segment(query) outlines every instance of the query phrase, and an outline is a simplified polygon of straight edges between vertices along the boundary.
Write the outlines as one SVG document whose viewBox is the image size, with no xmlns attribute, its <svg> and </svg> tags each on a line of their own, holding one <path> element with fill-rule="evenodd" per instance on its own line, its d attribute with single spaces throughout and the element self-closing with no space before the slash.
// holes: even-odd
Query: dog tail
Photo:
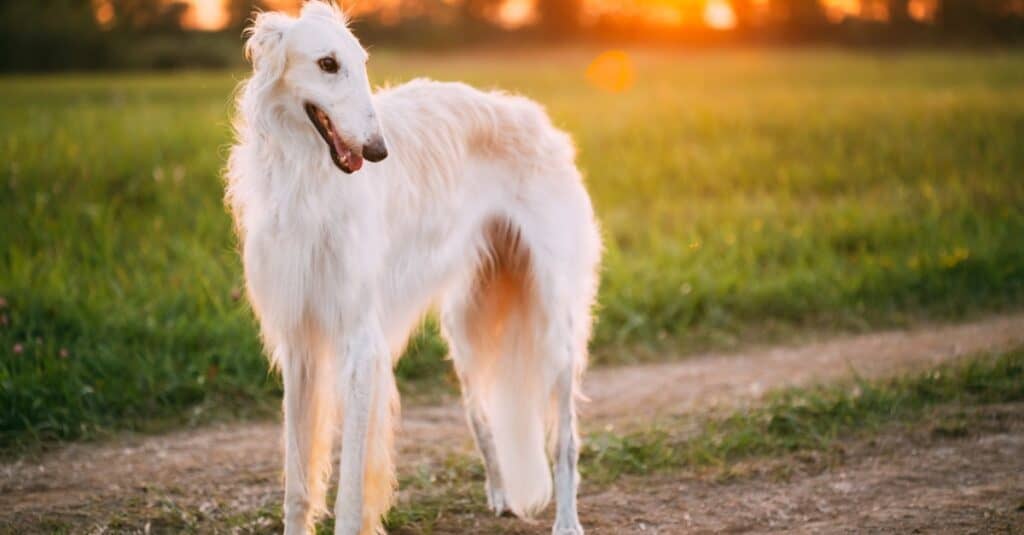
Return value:
<svg viewBox="0 0 1024 535">
<path fill-rule="evenodd" d="M 506 352 L 497 359 L 484 410 L 493 435 L 496 455 L 509 510 L 521 517 L 531 518 L 546 507 L 552 496 L 552 480 L 545 448 L 545 435 L 550 396 L 543 373 L 539 373 L 532 351 L 510 350 L 509 344 L 521 344 L 526 340 L 513 341 L 507 337 L 505 345 Z"/>
</svg>

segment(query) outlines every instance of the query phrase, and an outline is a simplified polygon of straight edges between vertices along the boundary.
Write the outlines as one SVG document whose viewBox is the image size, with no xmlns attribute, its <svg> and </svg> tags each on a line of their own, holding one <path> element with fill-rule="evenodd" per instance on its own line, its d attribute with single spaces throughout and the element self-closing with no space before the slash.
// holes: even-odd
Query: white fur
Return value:
<svg viewBox="0 0 1024 535">
<path fill-rule="evenodd" d="M 348 30 L 342 13 L 324 3 L 312 0 L 297 19 L 275 13 L 259 14 L 247 45 L 255 72 L 242 88 L 237 103 L 236 140 L 227 167 L 227 198 L 241 242 L 249 298 L 273 363 L 283 372 L 285 392 L 285 533 L 307 533 L 322 509 L 331 442 L 339 421 L 343 421 L 339 489 L 336 505 L 336 534 L 380 533 L 382 516 L 390 505 L 394 484 L 392 433 L 398 403 L 392 368 L 413 329 L 432 306 L 437 305 L 463 389 L 468 418 L 486 465 L 489 504 L 528 517 L 545 507 L 553 490 L 544 437 L 551 433 L 558 505 L 554 533 L 581 534 L 576 507 L 578 441 L 574 406 L 585 361 L 601 245 L 591 204 L 574 163 L 574 149 L 568 136 L 553 127 L 542 108 L 526 98 L 478 91 L 463 84 L 418 80 L 373 94 L 367 81 L 364 50 Z M 391 156 L 349 175 L 339 171 L 302 108 L 311 99 L 325 111 L 350 147 L 383 133 Z M 322 72 L 315 62 L 325 54 L 334 54 L 343 67 L 339 75 Z"/>
</svg>

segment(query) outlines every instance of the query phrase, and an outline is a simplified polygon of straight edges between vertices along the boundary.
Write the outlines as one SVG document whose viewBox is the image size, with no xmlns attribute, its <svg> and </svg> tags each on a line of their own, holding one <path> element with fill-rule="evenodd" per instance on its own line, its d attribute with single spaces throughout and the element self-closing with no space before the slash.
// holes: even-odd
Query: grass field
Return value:
<svg viewBox="0 0 1024 535">
<path fill-rule="evenodd" d="M 566 51 L 555 54 L 465 55 L 430 59 L 377 52 L 370 65 L 376 82 L 398 82 L 420 74 L 522 92 L 546 104 L 558 124 L 574 134 L 608 247 L 594 348 L 598 362 L 622 362 L 661 350 L 675 354 L 815 330 L 854 330 L 1018 308 L 1024 300 L 1024 55 L 1014 53 L 873 56 L 828 52 L 635 53 L 636 84 L 624 94 L 609 94 L 588 86 L 583 74 L 593 53 Z M 261 414 L 275 405 L 279 384 L 266 370 L 252 318 L 241 299 L 240 268 L 218 176 L 229 140 L 230 94 L 241 74 L 181 74 L 156 76 L 89 76 L 0 79 L 0 362 L 0 450 L 31 442 L 93 435 L 105 429 L 171 425 L 223 415 Z M 418 338 L 399 371 L 406 382 L 435 381 L 444 374 L 443 347 L 429 331 Z"/>
</svg>

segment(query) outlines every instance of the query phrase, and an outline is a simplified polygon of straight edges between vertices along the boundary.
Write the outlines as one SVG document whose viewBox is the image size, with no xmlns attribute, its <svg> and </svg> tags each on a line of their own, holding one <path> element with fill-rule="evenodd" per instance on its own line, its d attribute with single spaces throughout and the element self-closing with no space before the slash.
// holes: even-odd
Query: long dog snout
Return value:
<svg viewBox="0 0 1024 535">
<path fill-rule="evenodd" d="M 371 162 L 378 162 L 384 160 L 388 155 L 388 151 L 386 143 L 383 137 L 379 134 L 370 138 L 368 142 L 362 146 L 362 154 L 363 158 Z"/>
</svg>

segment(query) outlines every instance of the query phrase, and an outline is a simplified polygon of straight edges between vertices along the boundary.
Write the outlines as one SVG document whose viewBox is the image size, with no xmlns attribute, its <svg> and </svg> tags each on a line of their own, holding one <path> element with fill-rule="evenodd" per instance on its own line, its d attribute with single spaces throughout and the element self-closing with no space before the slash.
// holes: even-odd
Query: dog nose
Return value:
<svg viewBox="0 0 1024 535">
<path fill-rule="evenodd" d="M 363 158 L 371 162 L 378 162 L 383 160 L 388 156 L 388 152 L 386 144 L 382 136 L 378 135 L 370 139 L 362 148 L 362 154 Z"/>
</svg>

